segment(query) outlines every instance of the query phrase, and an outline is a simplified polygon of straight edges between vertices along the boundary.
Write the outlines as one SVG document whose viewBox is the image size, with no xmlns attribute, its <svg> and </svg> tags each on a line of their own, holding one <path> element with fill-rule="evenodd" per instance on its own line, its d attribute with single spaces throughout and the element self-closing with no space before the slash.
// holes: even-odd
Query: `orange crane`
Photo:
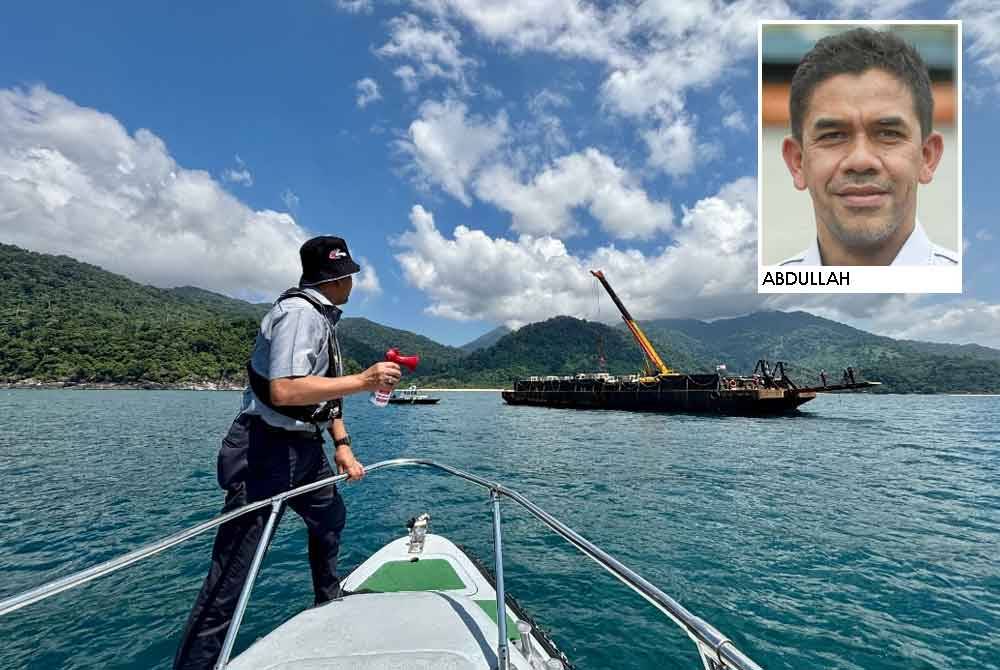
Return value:
<svg viewBox="0 0 1000 670">
<path fill-rule="evenodd" d="M 666 366 L 652 345 L 609 284 L 601 270 L 591 270 L 591 274 L 599 280 L 619 310 L 626 325 L 641 348 L 660 376 L 677 374 Z"/>
</svg>

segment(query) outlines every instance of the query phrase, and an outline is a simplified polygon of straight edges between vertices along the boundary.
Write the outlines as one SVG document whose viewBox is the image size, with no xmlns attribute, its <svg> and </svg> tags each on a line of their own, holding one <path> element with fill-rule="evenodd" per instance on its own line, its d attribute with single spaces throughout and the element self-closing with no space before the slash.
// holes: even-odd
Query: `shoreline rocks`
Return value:
<svg viewBox="0 0 1000 670">
<path fill-rule="evenodd" d="M 11 382 L 0 382 L 0 389 L 68 389 L 91 390 L 186 390 L 209 391 L 242 391 L 245 387 L 244 383 L 224 381 L 194 381 L 170 383 L 147 381 L 125 383 L 103 382 L 80 382 L 60 380 L 38 380 L 29 378 Z"/>
</svg>

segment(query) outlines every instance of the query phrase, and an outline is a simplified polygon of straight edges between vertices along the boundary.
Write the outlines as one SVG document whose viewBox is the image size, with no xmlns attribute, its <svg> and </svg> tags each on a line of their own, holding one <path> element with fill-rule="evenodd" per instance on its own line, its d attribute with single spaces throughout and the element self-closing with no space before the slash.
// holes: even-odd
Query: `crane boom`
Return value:
<svg viewBox="0 0 1000 670">
<path fill-rule="evenodd" d="M 648 339 L 639 327 L 610 285 L 601 270 L 592 270 L 591 274 L 598 279 L 619 310 L 626 325 L 649 360 L 661 375 L 668 375 L 673 373 L 664 363 Z"/>
</svg>

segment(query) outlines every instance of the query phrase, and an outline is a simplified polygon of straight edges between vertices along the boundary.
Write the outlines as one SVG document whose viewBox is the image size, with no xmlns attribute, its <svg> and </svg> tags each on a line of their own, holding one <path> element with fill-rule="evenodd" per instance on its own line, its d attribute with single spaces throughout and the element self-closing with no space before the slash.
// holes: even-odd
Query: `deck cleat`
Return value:
<svg viewBox="0 0 1000 670">
<path fill-rule="evenodd" d="M 519 646 L 521 652 L 530 663 L 534 663 L 534 650 L 531 643 L 531 639 L 530 635 L 532 630 L 531 624 L 526 621 L 516 621 L 516 629 L 520 635 Z"/>
<path fill-rule="evenodd" d="M 410 519 L 406 525 L 409 530 L 408 553 L 412 555 L 421 554 L 423 550 L 425 537 L 429 529 L 430 517 L 430 513 L 423 513 L 418 516 Z"/>
</svg>

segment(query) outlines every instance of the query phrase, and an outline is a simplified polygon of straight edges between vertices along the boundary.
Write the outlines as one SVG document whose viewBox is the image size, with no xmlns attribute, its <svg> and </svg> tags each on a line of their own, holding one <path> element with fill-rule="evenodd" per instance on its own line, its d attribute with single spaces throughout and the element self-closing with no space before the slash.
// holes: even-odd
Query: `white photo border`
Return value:
<svg viewBox="0 0 1000 670">
<path fill-rule="evenodd" d="M 963 70 L 963 33 L 961 20 L 759 20 L 757 28 L 757 285 L 758 294 L 793 293 L 943 293 L 962 294 L 962 275 L 964 248 L 963 225 L 963 159 L 962 155 L 964 126 L 962 84 Z M 856 26 L 879 25 L 947 25 L 956 27 L 956 106 L 957 184 L 958 265 L 953 267 L 941 266 L 900 266 L 896 267 L 852 266 L 798 266 L 793 269 L 781 270 L 775 265 L 763 266 L 763 115 L 762 111 L 763 79 L 763 30 L 765 25 L 849 25 Z M 778 285 L 775 272 L 795 277 L 783 277 Z"/>
</svg>

